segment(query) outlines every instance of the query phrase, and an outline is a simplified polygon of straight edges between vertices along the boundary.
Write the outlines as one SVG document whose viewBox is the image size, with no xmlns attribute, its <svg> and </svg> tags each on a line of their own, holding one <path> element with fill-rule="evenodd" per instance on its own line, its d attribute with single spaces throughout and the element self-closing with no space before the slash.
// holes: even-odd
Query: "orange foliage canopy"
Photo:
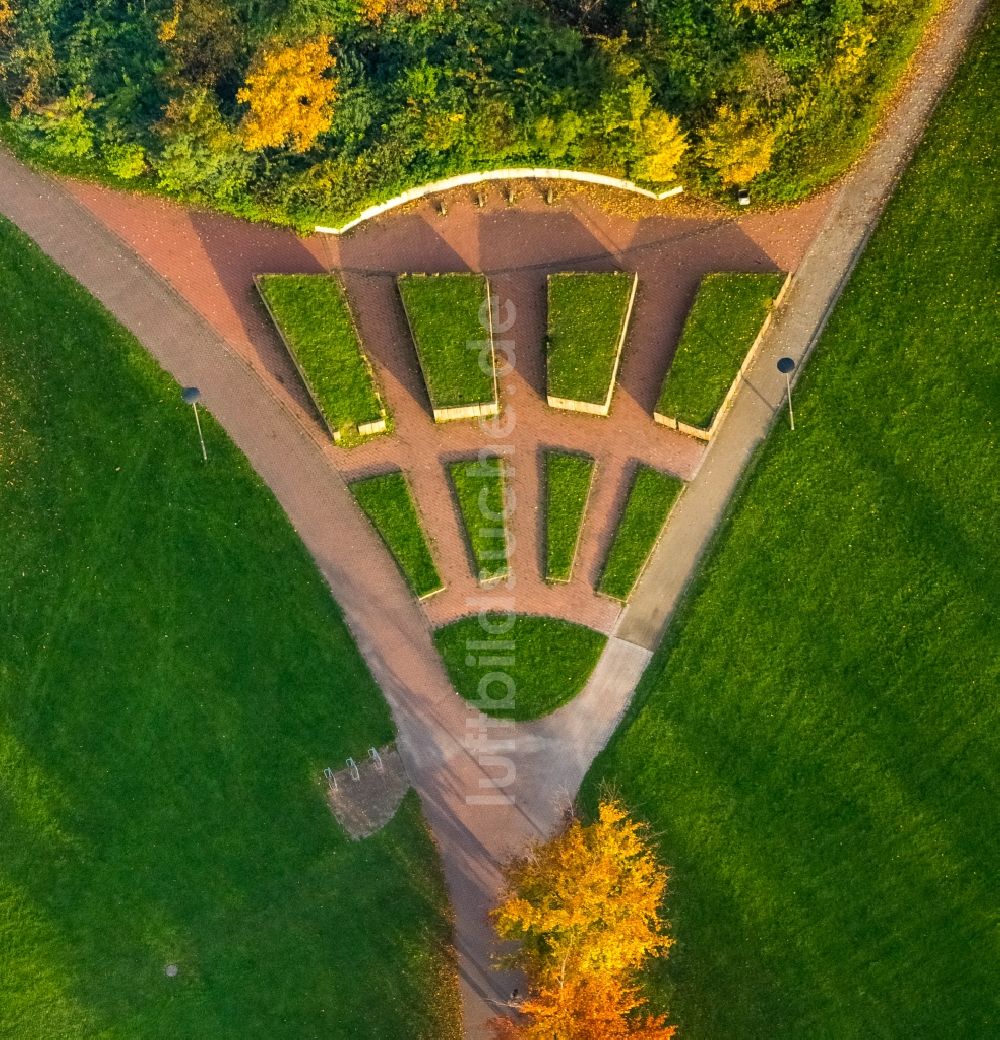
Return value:
<svg viewBox="0 0 1000 1040">
<path fill-rule="evenodd" d="M 335 80 L 325 74 L 336 64 L 330 52 L 330 37 L 321 35 L 296 46 L 269 45 L 259 54 L 246 78 L 246 84 L 238 93 L 238 99 L 250 106 L 241 126 L 244 147 L 250 151 L 289 144 L 295 152 L 305 152 L 330 125 L 337 93 Z"/>
<path fill-rule="evenodd" d="M 634 986 L 603 977 L 585 980 L 573 979 L 561 987 L 546 989 L 533 994 L 519 1008 L 525 1017 L 524 1023 L 515 1023 L 507 1019 L 498 1019 L 493 1026 L 496 1040 L 673 1040 L 677 1032 L 676 1027 L 666 1025 L 663 1016 L 630 1017 L 644 1003 Z"/>
<path fill-rule="evenodd" d="M 619 801 L 607 800 L 601 802 L 596 821 L 586 826 L 576 819 L 551 841 L 537 845 L 528 856 L 511 864 L 506 871 L 506 884 L 501 903 L 491 914 L 499 936 L 521 943 L 514 960 L 529 975 L 530 995 L 521 1007 L 527 1023 L 497 1022 L 495 1035 L 513 1040 L 669 1040 L 676 1032 L 659 1017 L 635 1017 L 643 1002 L 633 978 L 648 956 L 664 955 L 672 944 L 660 915 L 668 877 L 649 846 L 645 826 L 631 819 Z"/>
<path fill-rule="evenodd" d="M 585 979 L 598 975 L 619 977 L 638 968 L 647 957 L 664 953 L 672 944 L 660 921 L 660 908 L 668 878 L 649 847 L 643 825 L 631 819 L 619 801 L 602 801 L 596 821 L 587 827 L 575 819 L 566 830 L 508 868 L 505 896 L 491 916 L 501 937 L 522 942 L 521 959 L 526 970 L 539 980 L 564 980 L 571 975 Z"/>
</svg>

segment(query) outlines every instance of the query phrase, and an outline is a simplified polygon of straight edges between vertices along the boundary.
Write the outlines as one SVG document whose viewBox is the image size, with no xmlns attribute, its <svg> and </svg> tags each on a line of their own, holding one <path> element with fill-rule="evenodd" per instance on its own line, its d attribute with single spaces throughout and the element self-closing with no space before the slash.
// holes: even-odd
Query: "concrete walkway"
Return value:
<svg viewBox="0 0 1000 1040">
<path fill-rule="evenodd" d="M 543 721 L 504 728 L 491 723 L 453 694 L 431 641 L 427 619 L 393 568 L 370 565 L 385 556 L 374 534 L 355 508 L 336 468 L 286 403 L 270 391 L 246 361 L 126 245 L 52 179 L 36 174 L 0 150 L 0 209 L 119 318 L 181 383 L 200 385 L 207 405 L 275 494 L 328 581 L 367 662 L 390 703 L 399 729 L 399 747 L 439 844 L 456 916 L 456 935 L 467 1036 L 486 1037 L 485 1019 L 502 1010 L 514 980 L 489 968 L 494 943 L 484 914 L 498 887 L 498 864 L 533 838 L 551 833 L 594 757 L 613 732 L 671 614 L 727 504 L 743 468 L 780 408 L 783 382 L 774 371 L 774 359 L 784 353 L 802 360 L 811 348 L 901 170 L 985 0 L 955 4 L 940 21 L 914 77 L 875 148 L 839 188 L 833 210 L 800 269 L 780 319 L 701 470 L 685 494 L 635 596 L 586 689 L 576 699 Z"/>
</svg>

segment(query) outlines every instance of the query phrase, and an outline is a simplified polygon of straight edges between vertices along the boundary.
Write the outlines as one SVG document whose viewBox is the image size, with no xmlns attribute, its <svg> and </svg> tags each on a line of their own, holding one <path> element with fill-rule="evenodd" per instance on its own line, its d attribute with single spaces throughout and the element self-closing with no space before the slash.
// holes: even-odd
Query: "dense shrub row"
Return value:
<svg viewBox="0 0 1000 1040">
<path fill-rule="evenodd" d="M 523 164 L 580 168 L 623 175 L 657 188 L 681 178 L 693 190 L 716 195 L 753 180 L 759 197 L 793 199 L 844 167 L 856 153 L 936 0 L 509 0 L 145 0 L 141 6 L 131 0 L 0 0 L 0 88 L 8 114 L 5 136 L 22 153 L 54 167 L 120 182 L 255 217 L 295 223 L 335 222 L 416 183 L 471 169 Z"/>
</svg>

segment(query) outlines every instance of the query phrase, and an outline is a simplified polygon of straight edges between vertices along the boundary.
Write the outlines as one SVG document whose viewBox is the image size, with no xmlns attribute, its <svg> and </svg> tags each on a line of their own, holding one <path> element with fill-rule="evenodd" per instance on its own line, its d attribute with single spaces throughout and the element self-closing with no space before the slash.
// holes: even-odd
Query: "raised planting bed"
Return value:
<svg viewBox="0 0 1000 1040">
<path fill-rule="evenodd" d="M 499 410 L 488 286 L 485 276 L 474 274 L 411 275 L 399 276 L 398 286 L 434 417 L 437 422 L 493 415 Z"/>
<path fill-rule="evenodd" d="M 391 472 L 350 482 L 350 488 L 360 507 L 371 522 L 394 558 L 414 595 L 423 599 L 441 590 L 444 586 L 433 560 L 409 485 L 403 473 L 397 470 Z"/>
<path fill-rule="evenodd" d="M 259 293 L 309 393 L 335 442 L 347 447 L 367 436 L 387 432 L 390 419 L 382 401 L 372 368 L 366 356 L 342 285 L 337 277 L 330 275 L 272 275 L 258 275 L 256 282 Z"/>
<path fill-rule="evenodd" d="M 677 478 L 641 464 L 637 470 L 598 584 L 598 591 L 622 602 L 627 600 L 659 537 L 669 512 L 684 484 Z"/>
<path fill-rule="evenodd" d="M 708 275 L 702 281 L 687 319 L 673 360 L 664 380 L 654 413 L 655 421 L 702 439 L 710 439 L 738 384 L 739 378 L 751 364 L 769 323 L 772 308 L 782 295 L 790 278 L 783 274 L 717 273 Z"/>
<path fill-rule="evenodd" d="M 602 415 L 608 414 L 638 281 L 636 275 L 620 273 L 567 273 L 550 275 L 548 279 L 548 328 L 546 362 L 547 366 L 546 385 L 548 404 L 553 407 Z"/>
<path fill-rule="evenodd" d="M 447 467 L 457 503 L 470 554 L 473 570 L 480 582 L 484 583 L 503 577 L 508 571 L 506 539 L 505 470 L 504 459 L 497 457 L 485 458 L 473 458 L 449 463 Z"/>
<path fill-rule="evenodd" d="M 455 688 L 459 694 L 490 716 L 525 721 L 545 716 L 578 694 L 594 669 L 606 643 L 606 636 L 584 626 L 551 617 L 497 614 L 464 618 L 436 630 L 434 639 Z"/>
<path fill-rule="evenodd" d="M 545 578 L 550 581 L 566 582 L 570 580 L 592 482 L 595 464 L 592 457 L 582 454 L 548 449 L 543 458 L 545 487 L 544 496 L 546 516 L 545 563 Z"/>
</svg>

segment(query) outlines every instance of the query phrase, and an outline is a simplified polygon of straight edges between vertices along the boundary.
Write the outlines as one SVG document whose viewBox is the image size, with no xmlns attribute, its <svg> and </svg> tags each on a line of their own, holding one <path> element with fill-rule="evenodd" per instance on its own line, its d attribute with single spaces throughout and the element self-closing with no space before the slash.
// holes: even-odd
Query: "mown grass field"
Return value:
<svg viewBox="0 0 1000 1040">
<path fill-rule="evenodd" d="M 494 402 L 496 395 L 489 317 L 486 312 L 487 284 L 484 275 L 458 274 L 399 276 L 398 286 L 409 323 L 429 398 L 434 409 L 454 408 Z"/>
<path fill-rule="evenodd" d="M 308 390 L 331 431 L 341 434 L 345 446 L 357 438 L 357 425 L 375 422 L 384 417 L 384 409 L 351 314 L 344 289 L 336 277 L 322 275 L 265 275 L 258 278 L 259 288 L 305 381 Z"/>
<path fill-rule="evenodd" d="M 543 717 L 570 700 L 582 689 L 597 663 L 606 642 L 605 636 L 587 627 L 551 617 L 519 615 L 511 619 L 506 615 L 492 614 L 483 619 L 477 616 L 460 619 L 435 631 L 434 639 L 456 691 L 491 716 L 522 721 Z M 498 673 L 508 676 L 509 683 L 490 680 L 483 692 L 478 688 L 481 680 Z M 497 651 L 482 649 L 492 641 L 502 645 Z"/>
<path fill-rule="evenodd" d="M 618 272 L 605 273 L 571 273 L 550 275 L 548 281 L 548 331 L 546 352 L 547 374 L 547 394 L 555 397 L 603 406 L 611 392 L 617 358 L 634 283 L 634 275 Z"/>
<path fill-rule="evenodd" d="M 505 465 L 501 456 L 491 459 L 471 459 L 458 461 L 448 464 L 448 472 L 457 503 L 474 573 L 480 582 L 486 582 L 506 575 L 508 570 L 506 530 Z"/>
<path fill-rule="evenodd" d="M 997 836 L 1000 663 L 1000 549 L 997 418 L 1000 413 L 1000 366 L 997 349 L 996 65 L 1000 54 L 1000 20 L 994 8 L 830 321 L 797 392 L 795 433 L 778 423 L 699 580 L 641 688 L 630 718 L 591 771 L 586 787 L 590 804 L 606 781 L 652 823 L 673 873 L 670 912 L 678 944 L 650 984 L 688 1040 L 740 1037 L 782 1040 L 946 1036 L 955 1040 L 981 1040 L 998 1034 L 1000 843 Z"/>
<path fill-rule="evenodd" d="M 433 560 L 411 491 L 403 473 L 399 470 L 351 482 L 350 488 L 359 505 L 371 522 L 391 553 L 415 596 L 422 598 L 442 589 L 443 584 Z"/>
<path fill-rule="evenodd" d="M 545 489 L 546 532 L 545 553 L 545 578 L 550 581 L 566 581 L 570 579 L 593 477 L 595 464 L 593 458 L 582 454 L 553 450 L 545 452 L 543 458 Z"/>
<path fill-rule="evenodd" d="M 0 224 L 4 320 L 0 325 L 0 753 L 0 1035 L 9 1040 L 177 1040 L 182 1037 L 272 1040 L 311 1037 L 458 1038 L 459 1025 L 449 917 L 436 854 L 412 794 L 386 829 L 364 842 L 348 842 L 325 805 L 320 770 L 393 738 L 389 714 L 316 568 L 277 505 L 215 423 L 205 416 L 210 462 L 203 464 L 190 409 L 180 402 L 178 388 L 100 307 L 6 224 Z M 168 962 L 180 966 L 176 979 L 163 974 Z"/>
<path fill-rule="evenodd" d="M 626 502 L 598 582 L 598 591 L 613 598 L 623 601 L 627 600 L 659 537 L 671 508 L 684 486 L 678 478 L 641 464 L 636 469 Z"/>
<path fill-rule="evenodd" d="M 666 375 L 656 407 L 657 413 L 703 429 L 708 429 L 761 328 L 785 278 L 782 274 L 718 273 L 706 276 L 701 282 L 672 361 Z"/>
</svg>

